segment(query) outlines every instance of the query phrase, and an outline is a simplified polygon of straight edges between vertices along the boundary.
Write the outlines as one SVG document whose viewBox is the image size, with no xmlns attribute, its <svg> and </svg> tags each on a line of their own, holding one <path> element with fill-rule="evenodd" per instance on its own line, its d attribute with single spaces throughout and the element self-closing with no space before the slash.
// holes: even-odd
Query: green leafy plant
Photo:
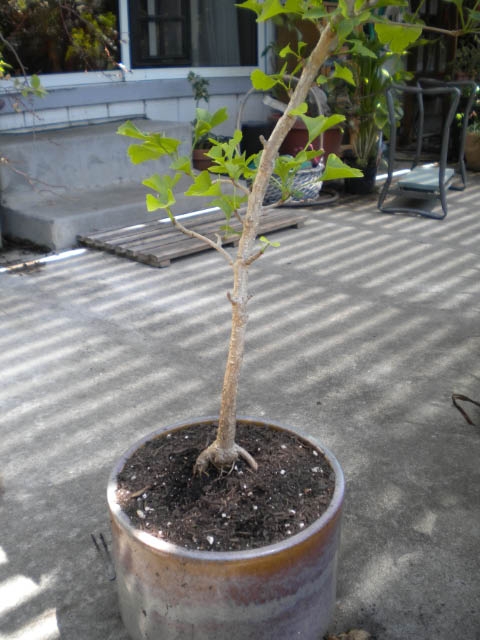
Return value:
<svg viewBox="0 0 480 640">
<path fill-rule="evenodd" d="M 475 99 L 474 99 L 471 111 L 467 114 L 463 111 L 456 113 L 454 121 L 457 129 L 461 129 L 463 127 L 465 115 L 467 118 L 467 133 L 480 133 L 480 87 L 477 85 L 475 92 Z M 469 87 L 463 89 L 462 96 L 464 100 L 468 100 L 472 95 L 472 89 Z"/>
<path fill-rule="evenodd" d="M 0 4 L 0 54 L 11 67 L 10 71 L 13 76 L 24 75 L 24 69 L 27 75 L 66 71 L 115 68 L 118 36 L 116 28 L 116 16 L 106 8 L 109 0 L 28 0 L 3 0 Z"/>
<path fill-rule="evenodd" d="M 458 44 L 453 65 L 453 72 L 457 75 L 465 75 L 468 79 L 477 80 L 480 78 L 480 38 L 477 36 L 471 36 L 460 40 Z"/>
<path fill-rule="evenodd" d="M 190 71 L 187 77 L 187 79 L 190 84 L 192 88 L 195 103 L 195 107 L 198 108 L 201 102 L 203 101 L 208 104 L 210 96 L 208 86 L 209 88 L 209 80 L 197 74 L 192 71 Z"/>
<path fill-rule="evenodd" d="M 468 115 L 467 133 L 475 134 L 476 135 L 480 135 L 480 88 L 477 86 L 476 94 L 476 98 L 473 104 L 473 109 Z M 463 119 L 463 114 L 457 114 L 457 116 L 460 115 L 460 123 Z"/>
<path fill-rule="evenodd" d="M 192 140 L 192 145 L 193 149 L 209 149 L 212 145 L 212 139 L 218 141 L 225 141 L 227 137 L 212 133 L 213 129 L 228 120 L 228 112 L 224 107 L 211 114 L 207 109 L 200 107 L 202 101 L 208 104 L 210 96 L 209 93 L 209 80 L 191 71 L 186 77 L 192 88 L 195 105 L 195 118 L 192 122 L 193 131 Z"/>
<path fill-rule="evenodd" d="M 394 52 L 381 42 L 378 32 L 369 29 L 362 32 L 352 46 L 346 65 L 351 73 L 350 78 L 343 77 L 348 84 L 350 99 L 350 107 L 348 118 L 353 157 L 357 166 L 364 169 L 376 160 L 379 153 L 379 145 L 383 134 L 388 134 L 389 121 L 386 100 L 386 92 L 393 82 L 399 83 L 411 79 L 411 74 L 405 71 L 402 62 L 403 52 Z M 396 103 L 396 113 L 399 121 L 403 113 L 400 103 Z"/>
<path fill-rule="evenodd" d="M 480 120 L 476 119 L 472 123 L 468 125 L 467 130 L 468 133 L 477 134 L 475 135 L 480 135 Z"/>
<path fill-rule="evenodd" d="M 332 11 L 320 0 L 266 0 L 262 2 L 246 0 L 238 6 L 254 11 L 260 23 L 279 16 L 288 19 L 310 21 L 318 31 L 318 37 L 308 57 L 302 54 L 302 43 L 288 52 L 297 59 L 298 81 L 293 85 L 284 82 L 285 68 L 270 76 L 257 68 L 251 75 L 253 87 L 259 91 L 269 91 L 279 86 L 287 92 L 288 104 L 268 140 L 263 140 L 263 151 L 248 157 L 238 149 L 242 133 L 236 130 L 231 140 L 222 143 L 211 138 L 212 147 L 208 154 L 213 162 L 212 168 L 199 174 L 193 173 L 190 157 L 179 155 L 180 141 L 157 134 L 143 133 L 130 122 L 120 126 L 119 133 L 137 140 L 128 150 L 134 164 L 166 155 L 171 158 L 170 175 L 152 174 L 143 184 L 151 191 L 146 195 L 147 210 L 164 210 L 174 226 L 187 235 L 201 239 L 219 252 L 232 272 L 233 284 L 228 296 L 232 311 L 231 333 L 221 396 L 217 434 L 215 440 L 199 455 L 195 467 L 197 473 L 205 472 L 211 464 L 219 468 L 231 468 L 238 457 L 244 457 L 253 469 L 258 465 L 249 453 L 235 442 L 236 428 L 237 394 L 245 347 L 250 268 L 273 245 L 267 239 L 256 239 L 266 191 L 273 174 L 282 186 L 281 202 L 289 195 L 292 175 L 317 154 L 307 148 L 319 134 L 345 119 L 342 115 L 309 117 L 306 98 L 311 86 L 317 82 L 319 71 L 327 59 L 336 53 L 357 53 L 366 45 L 361 33 L 365 24 L 372 24 L 380 47 L 386 47 L 394 55 L 399 55 L 420 37 L 423 26 L 415 23 L 413 16 L 408 17 L 405 23 L 390 23 L 387 18 L 374 13 L 375 6 L 381 2 L 366 0 L 341 0 Z M 217 240 L 201 236 L 186 226 L 171 213 L 175 199 L 174 190 L 182 177 L 190 182 L 184 195 L 210 197 L 212 206 L 217 206 L 224 212 L 226 230 L 233 216 L 242 223 L 236 252 L 233 256 L 223 247 L 219 235 Z M 302 119 L 308 131 L 308 143 L 295 157 L 287 159 L 279 155 L 280 146 L 297 117 Z M 330 154 L 321 180 L 327 180 L 362 176 L 361 171 L 347 166 L 336 156 Z M 196 120 L 194 138 L 209 134 L 213 122 L 204 117 Z M 339 64 L 336 73 L 355 80 L 353 71 Z M 376 61 L 378 53 L 370 51 L 362 56 Z"/>
<path fill-rule="evenodd" d="M 22 71 L 23 78 L 17 77 L 13 78 L 13 84 L 3 93 L 6 97 L 10 98 L 14 109 L 19 111 L 23 105 L 19 96 L 25 98 L 29 96 L 44 97 L 47 93 L 41 82 L 39 76 L 34 74 L 28 78 L 26 71 L 15 49 L 8 40 L 5 39 L 2 33 L 0 33 L 0 43 L 4 48 L 9 50 L 17 62 L 19 67 Z M 12 80 L 11 73 L 12 66 L 4 59 L 0 49 L 0 81 L 4 80 L 8 81 Z M 0 107 L 4 107 L 4 101 L 2 101 Z"/>
<path fill-rule="evenodd" d="M 111 55 L 116 51 L 116 16 L 110 12 L 96 14 L 84 10 L 78 14 L 77 24 L 72 26 L 70 33 L 70 43 L 66 50 L 65 57 L 66 62 L 78 66 L 83 65 L 84 68 L 114 68 L 116 64 Z"/>
</svg>

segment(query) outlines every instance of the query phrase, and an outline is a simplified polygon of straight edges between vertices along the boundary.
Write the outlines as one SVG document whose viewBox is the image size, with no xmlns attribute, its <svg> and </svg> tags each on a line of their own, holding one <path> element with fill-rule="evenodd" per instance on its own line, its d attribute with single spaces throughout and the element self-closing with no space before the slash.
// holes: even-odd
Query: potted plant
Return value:
<svg viewBox="0 0 480 640">
<path fill-rule="evenodd" d="M 470 34 L 459 39 L 455 54 L 455 58 L 453 62 L 453 72 L 456 79 L 461 80 L 478 80 L 480 76 L 480 39 L 478 35 Z"/>
<path fill-rule="evenodd" d="M 207 172 L 193 173 L 190 158 L 176 155 L 181 142 L 158 133 L 145 134 L 128 122 L 118 132 L 137 140 L 129 148 L 130 159 L 136 163 L 170 154 L 173 175 L 152 175 L 143 182 L 151 191 L 146 197 L 148 211 L 164 209 L 174 226 L 185 234 L 201 239 L 172 214 L 173 188 L 182 177 L 191 180 L 187 195 L 212 196 L 212 205 L 222 208 L 226 219 L 222 232 L 228 232 L 232 215 L 243 222 L 235 256 L 225 250 L 215 234 L 200 237 L 224 258 L 233 275 L 233 287 L 227 295 L 232 314 L 231 332 L 218 416 L 159 430 L 136 443 L 115 466 L 108 488 L 121 614 L 134 640 L 169 640 L 191 638 L 198 640 L 293 638 L 318 640 L 327 628 L 335 601 L 335 565 L 344 483 L 339 465 L 324 447 L 289 428 L 237 416 L 237 393 L 245 346 L 250 267 L 274 244 L 264 237 L 256 240 L 265 194 L 273 173 L 282 185 L 281 199 L 288 197 L 292 174 L 318 153 L 307 148 L 308 144 L 338 121 L 338 117 L 307 117 L 305 100 L 323 62 L 351 35 L 355 43 L 355 28 L 372 18 L 369 5 L 339 5 L 323 23 L 322 3 L 292 0 L 287 3 L 245 1 L 241 6 L 254 9 L 260 22 L 287 12 L 310 20 L 318 26 L 318 41 L 307 59 L 303 60 L 301 74 L 286 108 L 261 152 L 250 158 L 238 150 L 242 132 L 236 131 L 229 142 L 213 141 L 208 155 L 215 163 Z M 299 504 L 316 489 L 310 521 L 282 522 L 275 535 L 265 534 L 268 521 L 277 521 L 278 513 L 268 508 L 268 500 L 289 493 L 281 478 L 300 475 L 307 469 L 308 478 L 293 488 L 292 503 L 281 516 L 294 518 Z M 282 142 L 297 117 L 302 119 L 308 132 L 307 146 L 292 159 L 278 155 Z M 384 25 L 383 38 L 402 48 L 419 36 L 422 28 Z M 359 176 L 361 171 L 344 165 L 337 156 L 329 156 L 322 180 Z M 268 91 L 283 80 L 283 74 L 268 75 L 257 69 L 251 76 L 256 90 Z M 217 538 L 232 525 L 232 511 L 242 504 L 248 514 L 235 513 L 235 522 L 252 524 L 246 533 L 235 527 L 236 536 L 226 535 L 226 545 L 217 545 Z M 258 490 L 249 488 L 264 474 L 270 475 L 269 489 Z M 192 525 L 192 520 L 203 522 L 186 541 L 181 532 Z M 196 495 L 192 509 L 182 512 L 187 493 Z M 306 455 L 302 462 L 292 455 L 293 465 L 285 466 L 292 451 Z M 230 545 L 243 537 L 244 544 L 230 551 Z M 266 501 L 260 509 L 254 500 L 262 494 Z M 254 513 L 264 515 L 255 531 Z M 166 508 L 163 517 L 154 520 L 155 511 Z M 170 534 L 170 529 L 179 531 L 180 538 Z"/>
<path fill-rule="evenodd" d="M 345 111 L 340 112 L 337 107 L 337 87 L 333 85 L 334 74 L 329 79 L 325 78 L 325 83 L 321 87 L 317 85 L 312 87 L 306 101 L 307 107 L 307 115 L 314 117 L 318 115 L 329 115 L 341 114 L 343 123 Z M 341 156 L 341 143 L 344 131 L 341 123 L 332 126 L 316 139 L 310 142 L 313 148 L 321 152 L 320 157 L 323 162 L 327 160 L 330 154 Z M 301 118 L 297 117 L 280 148 L 281 154 L 294 155 L 307 144 L 309 137 L 308 130 Z M 276 100 L 272 103 L 283 112 L 288 102 L 288 97 L 286 103 Z M 289 83 L 287 89 L 282 95 L 288 96 L 292 89 L 291 83 Z"/>
<path fill-rule="evenodd" d="M 458 84 L 459 88 L 462 88 L 461 105 L 462 110 L 457 113 L 455 117 L 455 122 L 456 126 L 453 129 L 452 143 L 453 151 L 457 157 L 461 152 L 460 143 L 466 125 L 463 151 L 465 163 L 467 168 L 474 171 L 480 171 L 480 87 L 473 81 L 461 80 Z"/>
<path fill-rule="evenodd" d="M 378 165 L 381 157 L 381 148 L 383 136 L 387 131 L 388 121 L 386 102 L 386 92 L 392 82 L 400 82 L 411 77 L 401 66 L 401 55 L 386 48 L 375 33 L 370 30 L 361 33 L 358 47 L 349 55 L 347 66 L 351 73 L 350 78 L 344 77 L 350 89 L 350 108 L 348 116 L 348 127 L 350 139 L 350 149 L 345 154 L 345 158 L 349 165 L 362 169 L 363 177 L 344 180 L 347 193 L 358 194 L 368 194 L 374 191 Z M 402 115 L 401 105 L 397 105 L 398 118 Z"/>
<path fill-rule="evenodd" d="M 271 54 L 271 63 L 279 73 L 285 74 L 283 86 L 277 85 L 271 90 L 272 96 L 265 97 L 265 103 L 278 112 L 283 113 L 288 103 L 290 94 L 302 67 L 300 60 L 309 56 L 317 40 L 317 28 L 308 20 L 291 19 L 291 16 L 282 16 L 275 20 L 276 31 L 275 38 L 264 51 L 264 55 Z M 339 111 L 337 99 L 344 106 L 341 94 L 344 90 L 335 80 L 335 72 L 330 73 L 333 63 L 330 59 L 321 72 L 328 72 L 328 77 L 322 74 L 318 76 L 316 84 L 312 86 L 306 99 L 307 115 L 313 117 L 318 115 L 345 114 L 345 110 Z M 340 155 L 343 127 L 339 123 L 325 131 L 322 136 L 311 142 L 313 148 L 323 151 L 321 158 L 324 163 L 330 154 Z M 308 132 L 302 118 L 297 118 L 284 140 L 280 149 L 281 153 L 294 155 L 299 149 L 304 147 L 308 138 Z M 271 117 L 275 120 L 280 116 L 275 114 Z M 300 54 L 294 52 L 297 47 Z"/>
<path fill-rule="evenodd" d="M 210 96 L 208 88 L 209 84 L 209 80 L 191 71 L 186 77 L 192 88 L 195 104 L 195 119 L 192 123 L 194 133 L 192 141 L 192 159 L 194 168 L 202 171 L 207 169 L 212 165 L 212 161 L 207 154 L 212 145 L 211 135 L 218 141 L 226 140 L 224 136 L 215 135 L 211 133 L 211 129 L 225 122 L 228 118 L 228 114 L 225 108 L 218 109 L 214 114 L 210 114 L 208 110 L 200 107 L 202 101 L 208 104 Z"/>
<path fill-rule="evenodd" d="M 474 171 L 480 171 L 480 120 L 476 115 L 476 111 L 471 123 L 468 125 L 465 140 L 465 159 L 467 168 Z"/>
</svg>

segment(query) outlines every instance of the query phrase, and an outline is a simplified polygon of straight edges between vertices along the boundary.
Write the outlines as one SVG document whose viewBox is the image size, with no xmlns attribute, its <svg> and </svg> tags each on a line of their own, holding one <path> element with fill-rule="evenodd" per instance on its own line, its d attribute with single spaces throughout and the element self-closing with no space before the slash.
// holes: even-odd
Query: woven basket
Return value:
<svg viewBox="0 0 480 640">
<path fill-rule="evenodd" d="M 318 166 L 310 169 L 302 169 L 298 171 L 294 178 L 291 195 L 286 202 L 291 201 L 300 202 L 303 200 L 312 200 L 318 198 L 322 184 L 320 178 L 324 170 L 323 164 L 319 164 Z M 282 191 L 275 179 L 271 179 L 267 188 L 263 203 L 265 205 L 271 204 L 279 201 L 282 197 Z"/>
</svg>

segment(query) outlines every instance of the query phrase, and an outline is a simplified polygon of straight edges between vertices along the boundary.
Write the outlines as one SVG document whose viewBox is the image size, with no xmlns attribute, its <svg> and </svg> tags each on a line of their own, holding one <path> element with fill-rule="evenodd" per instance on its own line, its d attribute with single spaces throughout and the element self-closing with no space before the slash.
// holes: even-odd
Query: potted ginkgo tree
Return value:
<svg viewBox="0 0 480 640">
<path fill-rule="evenodd" d="M 273 180 L 280 189 L 279 202 L 287 201 L 294 188 L 293 176 L 319 153 L 308 146 L 324 131 L 344 120 L 342 116 L 307 117 L 305 100 L 310 87 L 315 84 L 322 64 L 335 53 L 359 46 L 357 34 L 367 22 L 373 24 L 382 43 L 399 53 L 419 38 L 422 28 L 408 15 L 404 24 L 392 23 L 375 13 L 376 0 L 342 0 L 333 9 L 319 0 L 245 0 L 240 6 L 254 11 L 261 22 L 279 15 L 313 22 L 319 36 L 308 58 L 303 58 L 301 45 L 295 51 L 299 74 L 294 86 L 286 85 L 283 71 L 270 76 L 257 69 L 251 77 L 255 90 L 268 91 L 280 84 L 289 95 L 289 104 L 260 153 L 247 158 L 239 149 L 241 134 L 238 130 L 226 143 L 213 140 L 209 155 L 214 165 L 207 171 L 193 172 L 190 156 L 179 156 L 180 141 L 158 133 L 144 133 L 129 122 L 121 126 L 118 132 L 135 140 L 128 152 L 134 164 L 168 155 L 172 158 L 170 175 L 153 174 L 143 182 L 149 190 L 146 199 L 148 211 L 164 210 L 176 228 L 195 239 L 201 237 L 173 215 L 174 189 L 181 178 L 191 181 L 185 195 L 211 197 L 213 205 L 225 212 L 225 224 L 215 233 L 200 238 L 220 254 L 233 275 L 233 285 L 227 296 L 232 312 L 231 332 L 218 416 L 167 427 L 161 426 L 134 444 L 115 465 L 109 484 L 108 499 L 112 522 L 113 546 L 121 614 L 128 631 L 134 640 L 245 640 L 250 638 L 319 640 L 326 631 L 335 605 L 335 571 L 344 485 L 339 462 L 321 445 L 292 428 L 237 416 L 237 394 L 245 346 L 250 269 L 273 243 L 257 234 L 268 187 Z M 302 118 L 308 132 L 307 145 L 294 157 L 279 156 L 281 144 L 297 118 Z M 321 180 L 360 176 L 360 171 L 346 166 L 337 156 L 329 155 Z M 242 224 L 233 255 L 222 246 L 221 238 L 234 232 L 230 221 L 234 218 Z M 197 126 L 205 127 L 205 120 L 197 119 Z"/>
</svg>

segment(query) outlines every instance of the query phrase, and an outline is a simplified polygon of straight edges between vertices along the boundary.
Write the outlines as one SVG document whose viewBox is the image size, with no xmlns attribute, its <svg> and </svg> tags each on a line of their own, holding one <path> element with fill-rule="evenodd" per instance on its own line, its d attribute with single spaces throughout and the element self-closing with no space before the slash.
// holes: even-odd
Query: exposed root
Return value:
<svg viewBox="0 0 480 640">
<path fill-rule="evenodd" d="M 255 472 L 258 468 L 258 465 L 254 458 L 250 455 L 248 451 L 241 447 L 237 445 L 236 447 L 238 451 L 238 455 L 244 459 Z"/>
<path fill-rule="evenodd" d="M 359 629 L 354 629 L 346 633 L 341 633 L 338 635 L 328 635 L 326 640 L 371 640 L 371 635 L 367 631 Z"/>
<path fill-rule="evenodd" d="M 239 458 L 243 458 L 254 471 L 258 470 L 258 465 L 254 458 L 242 447 L 236 444 L 231 448 L 226 450 L 220 447 L 216 441 L 215 441 L 199 454 L 194 467 L 194 475 L 206 474 L 209 466 L 212 465 L 220 470 L 231 469 L 235 463 Z"/>
</svg>

